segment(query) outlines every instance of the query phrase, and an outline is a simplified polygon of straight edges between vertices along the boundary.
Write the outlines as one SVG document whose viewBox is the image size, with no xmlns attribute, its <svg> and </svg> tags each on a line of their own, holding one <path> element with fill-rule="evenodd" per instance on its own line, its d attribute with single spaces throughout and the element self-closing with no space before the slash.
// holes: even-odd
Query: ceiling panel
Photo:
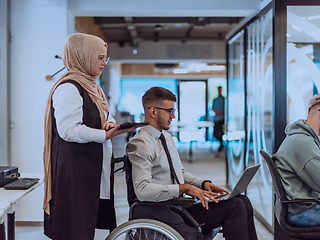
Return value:
<svg viewBox="0 0 320 240">
<path fill-rule="evenodd" d="M 222 40 L 224 39 L 227 32 L 237 25 L 242 18 L 240 17 L 95 17 L 95 24 L 99 25 L 109 42 L 118 42 L 119 44 L 130 43 L 135 46 L 139 42 L 148 41 L 152 41 L 156 42 L 161 41 L 180 41 L 185 42 L 189 41 Z"/>
</svg>

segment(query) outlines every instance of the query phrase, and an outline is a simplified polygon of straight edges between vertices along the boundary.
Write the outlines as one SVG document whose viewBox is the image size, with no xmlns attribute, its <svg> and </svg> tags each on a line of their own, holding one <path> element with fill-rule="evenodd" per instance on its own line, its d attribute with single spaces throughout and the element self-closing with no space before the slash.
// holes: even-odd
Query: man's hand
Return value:
<svg viewBox="0 0 320 240">
<path fill-rule="evenodd" d="M 179 187 L 179 195 L 185 193 L 191 196 L 200 200 L 202 204 L 202 206 L 206 208 L 208 211 L 209 207 L 207 199 L 207 198 L 217 203 L 218 203 L 218 199 L 217 201 L 213 196 L 217 196 L 220 194 L 210 191 L 205 191 L 191 185 L 187 184 L 180 184 Z"/>
<path fill-rule="evenodd" d="M 205 182 L 204 186 L 205 190 L 208 190 L 206 191 L 217 193 L 218 195 L 223 194 L 227 194 L 230 192 L 224 189 L 209 182 Z"/>
</svg>

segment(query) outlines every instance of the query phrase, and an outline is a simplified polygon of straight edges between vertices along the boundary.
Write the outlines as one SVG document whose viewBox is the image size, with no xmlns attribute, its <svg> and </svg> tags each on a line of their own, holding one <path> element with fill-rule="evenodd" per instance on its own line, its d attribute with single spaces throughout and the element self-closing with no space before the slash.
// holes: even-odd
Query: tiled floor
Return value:
<svg viewBox="0 0 320 240">
<path fill-rule="evenodd" d="M 222 187 L 225 187 L 225 161 L 223 156 L 215 157 L 216 153 L 208 148 L 204 149 L 198 149 L 194 145 L 194 162 L 190 163 L 188 161 L 188 150 L 189 145 L 181 145 L 179 151 L 184 166 L 189 172 L 207 179 L 212 179 L 214 183 Z M 126 200 L 126 188 L 123 174 L 122 172 L 118 172 L 115 177 L 115 201 L 118 225 L 127 221 L 128 217 L 128 206 Z M 43 235 L 43 230 L 42 226 L 17 226 L 16 231 L 16 240 L 47 240 L 48 238 Z M 257 219 L 255 222 L 259 240 L 272 240 L 273 236 Z M 108 231 L 97 230 L 96 233 L 95 240 L 103 240 L 108 235 Z M 119 148 L 116 151 L 115 156 L 118 157 L 123 155 L 123 149 Z M 214 240 L 223 240 L 222 234 L 218 234 Z"/>
</svg>

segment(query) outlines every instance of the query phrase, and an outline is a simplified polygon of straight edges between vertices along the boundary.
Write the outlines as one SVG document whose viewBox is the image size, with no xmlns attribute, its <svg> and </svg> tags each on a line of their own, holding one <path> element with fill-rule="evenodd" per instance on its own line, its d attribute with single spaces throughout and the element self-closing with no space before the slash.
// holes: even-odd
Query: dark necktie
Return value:
<svg viewBox="0 0 320 240">
<path fill-rule="evenodd" d="M 180 184 L 180 183 L 173 167 L 172 160 L 167 146 L 165 138 L 163 134 L 161 134 L 159 138 L 160 139 L 164 149 L 167 156 L 168 161 L 170 169 L 172 182 L 173 182 L 173 184 L 175 179 L 176 183 Z"/>
</svg>

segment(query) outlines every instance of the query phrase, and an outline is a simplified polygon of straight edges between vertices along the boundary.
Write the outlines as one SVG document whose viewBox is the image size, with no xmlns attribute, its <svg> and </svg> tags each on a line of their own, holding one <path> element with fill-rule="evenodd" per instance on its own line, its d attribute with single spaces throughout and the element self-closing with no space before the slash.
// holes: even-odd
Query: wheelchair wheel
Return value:
<svg viewBox="0 0 320 240">
<path fill-rule="evenodd" d="M 184 240 L 179 233 L 171 227 L 161 222 L 155 220 L 147 219 L 135 219 L 137 220 L 132 220 L 122 224 L 112 231 L 105 240 L 122 240 L 120 239 L 127 240 L 146 240 L 150 239 L 159 240 Z"/>
</svg>

